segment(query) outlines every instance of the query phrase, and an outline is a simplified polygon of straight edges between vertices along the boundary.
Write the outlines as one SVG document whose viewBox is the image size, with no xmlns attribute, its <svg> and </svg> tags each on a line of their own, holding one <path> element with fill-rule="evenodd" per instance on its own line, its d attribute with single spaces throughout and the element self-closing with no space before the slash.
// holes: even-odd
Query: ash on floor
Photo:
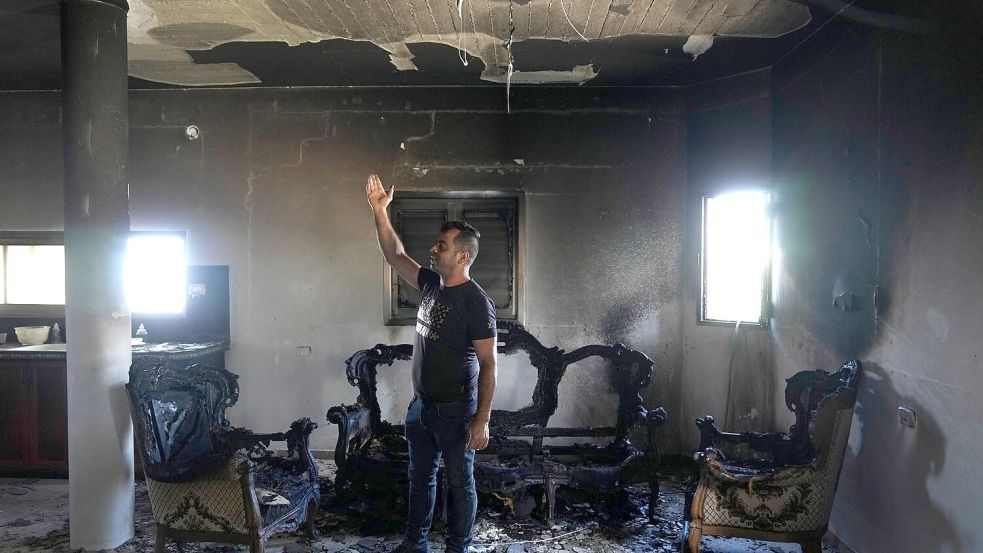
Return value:
<svg viewBox="0 0 983 553">
<path fill-rule="evenodd" d="M 480 509 L 476 523 L 472 551 L 476 553 L 616 553 L 627 552 L 656 553 L 678 551 L 679 535 L 682 528 L 682 485 L 680 480 L 668 476 L 663 482 L 659 505 L 659 516 L 653 525 L 641 511 L 626 517 L 611 516 L 607 508 L 587 502 L 574 503 L 560 508 L 552 525 L 548 526 L 537 520 L 513 520 L 492 509 Z M 68 480 L 49 480 L 0 478 L 0 551 L 14 553 L 70 553 L 68 517 Z M 310 541 L 300 534 L 281 534 L 267 543 L 268 553 L 381 553 L 391 551 L 401 539 L 397 533 L 373 536 L 359 535 L 357 522 L 344 515 L 323 509 L 317 519 L 318 537 Z M 154 541 L 152 519 L 145 485 L 138 480 L 136 487 L 135 538 L 111 551 L 118 553 L 144 553 L 153 551 Z M 707 537 L 702 541 L 706 553 L 787 553 L 800 551 L 797 545 Z M 185 553 L 242 552 L 248 548 L 217 544 L 188 543 L 181 547 Z M 647 487 L 638 485 L 629 491 L 636 505 L 646 505 Z M 443 534 L 435 531 L 431 536 L 431 549 L 436 552 L 443 551 Z M 335 473 L 333 463 L 323 461 L 322 475 L 329 478 Z M 178 552 L 174 542 L 169 542 L 168 552 Z M 831 547 L 824 545 L 823 553 L 836 553 Z"/>
</svg>

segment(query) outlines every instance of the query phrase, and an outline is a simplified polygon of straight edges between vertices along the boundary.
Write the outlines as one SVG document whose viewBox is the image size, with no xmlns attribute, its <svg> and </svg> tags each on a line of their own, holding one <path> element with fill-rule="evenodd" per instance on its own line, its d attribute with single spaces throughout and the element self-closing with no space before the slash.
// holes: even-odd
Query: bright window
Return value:
<svg viewBox="0 0 983 553">
<path fill-rule="evenodd" d="M 770 236 L 769 193 L 761 190 L 750 190 L 703 197 L 702 283 L 701 322 L 767 324 L 766 307 L 768 303 L 768 277 L 770 269 Z"/>
<path fill-rule="evenodd" d="M 53 307 L 61 310 L 65 302 L 65 259 L 62 232 L 2 232 L 0 238 L 0 313 L 26 316 L 39 315 L 51 316 Z M 184 311 L 187 292 L 185 238 L 184 232 L 134 232 L 128 240 L 124 274 L 127 299 L 133 313 L 180 313 Z"/>
<path fill-rule="evenodd" d="M 64 247 L 59 245 L 5 245 L 4 249 L 3 303 L 16 304 L 60 305 L 65 303 L 64 254 Z"/>
<path fill-rule="evenodd" d="M 171 233 L 135 233 L 128 239 L 124 273 L 124 279 L 128 303 L 133 313 L 184 313 L 187 292 L 185 240 L 183 234 Z"/>
</svg>

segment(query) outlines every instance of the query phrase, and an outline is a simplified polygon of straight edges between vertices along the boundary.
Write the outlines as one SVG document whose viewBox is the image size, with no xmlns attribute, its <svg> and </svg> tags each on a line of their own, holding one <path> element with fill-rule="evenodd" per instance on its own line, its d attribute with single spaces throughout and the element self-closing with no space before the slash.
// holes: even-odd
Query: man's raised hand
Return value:
<svg viewBox="0 0 983 553">
<path fill-rule="evenodd" d="M 394 189 L 394 184 L 388 192 L 383 187 L 379 176 L 375 174 L 370 174 L 367 179 L 366 188 L 367 199 L 373 210 L 385 209 L 393 199 Z"/>
</svg>

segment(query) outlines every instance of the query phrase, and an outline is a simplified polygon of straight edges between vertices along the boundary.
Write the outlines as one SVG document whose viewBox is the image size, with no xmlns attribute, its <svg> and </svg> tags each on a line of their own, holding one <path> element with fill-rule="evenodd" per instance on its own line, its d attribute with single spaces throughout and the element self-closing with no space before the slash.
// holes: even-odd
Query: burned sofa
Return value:
<svg viewBox="0 0 983 553">
<path fill-rule="evenodd" d="M 478 491 L 499 498 L 509 508 L 533 490 L 547 520 L 553 519 L 558 493 L 568 489 L 621 493 L 631 483 L 650 483 L 649 516 L 653 516 L 659 489 L 656 473 L 660 458 L 654 430 L 667 419 L 665 409 L 646 410 L 639 392 L 651 382 L 654 363 L 646 354 L 621 345 L 587 345 L 569 352 L 556 347 L 545 347 L 520 325 L 499 320 L 498 351 L 501 356 L 525 352 L 537 376 L 531 404 L 513 411 L 494 409 L 491 413 L 489 446 L 477 456 L 474 470 Z M 376 393 L 377 366 L 411 358 L 412 345 L 380 345 L 357 352 L 346 361 L 348 381 L 360 391 L 355 404 L 330 408 L 327 419 L 340 427 L 335 457 L 338 468 L 336 487 L 341 501 L 362 504 L 401 497 L 407 486 L 407 451 L 403 426 L 382 421 Z M 618 395 L 617 421 L 614 427 L 550 427 L 550 419 L 558 408 L 558 389 L 569 365 L 594 356 L 607 360 L 610 383 Z M 629 435 L 636 427 L 645 438 L 642 449 L 634 444 Z M 438 474 L 439 511 L 445 498 L 442 473 Z M 546 441 L 562 437 L 563 445 L 550 445 Z"/>
</svg>

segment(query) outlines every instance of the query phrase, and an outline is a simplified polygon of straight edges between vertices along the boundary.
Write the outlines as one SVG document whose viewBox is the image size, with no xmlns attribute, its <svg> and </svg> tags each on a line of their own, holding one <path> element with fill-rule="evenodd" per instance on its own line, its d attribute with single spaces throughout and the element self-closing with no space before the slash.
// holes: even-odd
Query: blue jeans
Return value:
<svg viewBox="0 0 983 553">
<path fill-rule="evenodd" d="M 473 475 L 474 450 L 467 449 L 468 429 L 476 411 L 476 400 L 468 399 L 451 403 L 431 404 L 415 398 L 408 407 L 405 429 L 409 450 L 409 500 L 405 535 L 403 545 L 414 550 L 428 552 L 428 535 L 432 520 L 436 496 L 436 477 L 440 460 L 443 455 L 449 490 L 446 541 L 446 553 L 464 553 L 468 551 L 477 507 L 477 497 Z"/>
</svg>

